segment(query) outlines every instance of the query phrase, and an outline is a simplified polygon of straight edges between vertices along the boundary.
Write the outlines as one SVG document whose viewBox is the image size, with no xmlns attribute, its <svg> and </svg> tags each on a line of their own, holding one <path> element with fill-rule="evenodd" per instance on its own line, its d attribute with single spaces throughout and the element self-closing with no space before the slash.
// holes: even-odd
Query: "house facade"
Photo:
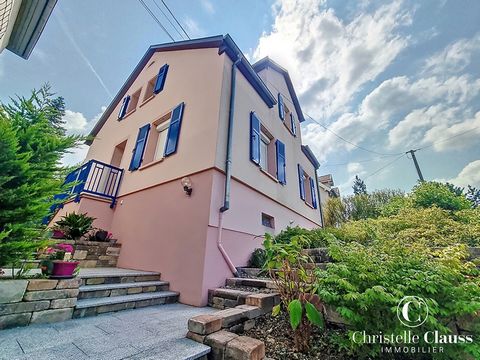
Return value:
<svg viewBox="0 0 480 360">
<path fill-rule="evenodd" d="M 320 196 L 322 206 L 325 206 L 326 202 L 331 198 L 336 198 L 340 197 L 340 192 L 338 187 L 335 187 L 335 185 L 332 174 L 325 174 L 327 175 L 322 175 L 318 177 L 318 185 Z"/>
<path fill-rule="evenodd" d="M 67 213 L 80 211 L 96 218 L 94 226 L 111 231 L 122 245 L 118 267 L 161 272 L 163 278 L 170 281 L 171 289 L 180 292 L 180 302 L 197 306 L 206 305 L 209 288 L 218 287 L 240 267 L 246 265 L 253 250 L 261 246 L 265 232 L 277 233 L 287 226 L 317 227 L 322 226 L 316 172 L 319 164 L 308 147 L 302 145 L 300 127 L 303 116 L 288 72 L 268 58 L 251 65 L 230 37 L 226 35 L 153 46 L 146 53 L 92 131 L 93 139 L 84 165 L 71 175 L 70 181 L 79 180 L 80 184 L 72 188 L 72 195 L 52 218 L 50 225 Z"/>
</svg>

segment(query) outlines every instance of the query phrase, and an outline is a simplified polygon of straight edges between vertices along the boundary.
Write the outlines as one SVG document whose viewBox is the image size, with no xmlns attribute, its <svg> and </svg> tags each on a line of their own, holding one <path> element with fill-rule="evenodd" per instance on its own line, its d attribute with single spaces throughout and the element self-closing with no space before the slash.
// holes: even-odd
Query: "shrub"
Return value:
<svg viewBox="0 0 480 360">
<path fill-rule="evenodd" d="M 8 265 L 18 266 L 22 259 L 31 259 L 38 248 L 45 245 L 35 241 L 44 237 L 44 228 L 41 224 L 42 219 L 48 214 L 54 195 L 61 192 L 62 181 L 64 170 L 59 164 L 63 155 L 80 141 L 79 137 L 65 135 L 61 118 L 64 114 L 63 98 L 54 98 L 47 85 L 39 91 L 33 91 L 29 98 L 20 97 L 11 100 L 11 104 L 0 105 L 0 178 L 0 267 Z"/>
<path fill-rule="evenodd" d="M 55 227 L 65 233 L 66 238 L 75 240 L 79 239 L 93 229 L 92 225 L 95 218 L 83 214 L 69 213 L 56 222 Z"/>
<path fill-rule="evenodd" d="M 249 267 L 258 268 L 263 268 L 266 262 L 266 254 L 265 250 L 261 248 L 256 248 L 253 252 L 249 260 Z"/>
<path fill-rule="evenodd" d="M 437 182 L 421 182 L 413 188 L 411 196 L 412 198 L 413 206 L 424 208 L 435 206 L 445 210 L 457 211 L 471 208 L 471 204 L 464 196 L 460 195 L 448 185 Z"/>
<path fill-rule="evenodd" d="M 298 235 L 291 237 L 288 242 L 283 243 L 277 242 L 273 239 L 271 235 L 266 234 L 264 244 L 267 260 L 267 266 L 269 273 L 277 288 L 281 298 L 281 304 L 275 306 L 272 312 L 274 316 L 278 315 L 282 309 L 288 311 L 296 349 L 301 352 L 305 351 L 309 348 L 312 325 L 324 328 L 324 322 L 318 298 L 316 294 L 314 270 L 310 267 L 305 266 L 312 260 L 301 251 L 309 241 L 304 236 Z"/>
<path fill-rule="evenodd" d="M 289 243 L 291 239 L 297 236 L 302 236 L 305 240 L 302 244 L 307 248 L 313 248 L 326 247 L 328 243 L 328 239 L 330 235 L 329 232 L 324 229 L 320 228 L 308 230 L 297 226 L 295 227 L 288 227 L 280 232 L 280 233 L 273 238 L 276 243 L 284 244 Z"/>
<path fill-rule="evenodd" d="M 404 296 L 413 295 L 423 298 L 429 307 L 429 315 L 425 323 L 415 329 L 415 334 L 438 330 L 440 334 L 451 334 L 449 327 L 457 318 L 480 311 L 480 289 L 479 272 L 472 263 L 465 263 L 467 250 L 465 245 L 455 245 L 437 251 L 421 242 L 404 243 L 395 239 L 380 238 L 367 246 L 356 242 L 346 242 L 338 241 L 330 245 L 329 252 L 334 261 L 325 271 L 317 270 L 319 294 L 323 301 L 335 307 L 337 311 L 349 324 L 347 337 L 337 339 L 340 345 L 364 357 L 379 355 L 380 345 L 358 344 L 351 340 L 355 331 L 364 331 L 368 334 L 402 334 L 406 329 L 398 320 L 395 307 Z M 478 343 L 472 344 L 456 344 L 444 346 L 445 358 L 455 359 L 464 358 L 466 352 L 478 358 L 480 351 Z M 421 336 L 420 343 L 414 346 L 428 346 Z"/>
</svg>

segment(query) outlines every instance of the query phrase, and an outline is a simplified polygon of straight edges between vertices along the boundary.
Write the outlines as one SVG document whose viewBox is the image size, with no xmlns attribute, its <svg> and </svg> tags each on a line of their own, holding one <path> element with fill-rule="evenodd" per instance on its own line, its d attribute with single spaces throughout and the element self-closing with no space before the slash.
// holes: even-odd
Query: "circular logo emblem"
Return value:
<svg viewBox="0 0 480 360">
<path fill-rule="evenodd" d="M 416 296 L 406 296 L 401 299 L 397 307 L 397 316 L 401 323 L 406 326 L 412 328 L 417 327 L 423 324 L 426 320 L 428 316 L 428 307 L 424 299 Z"/>
</svg>

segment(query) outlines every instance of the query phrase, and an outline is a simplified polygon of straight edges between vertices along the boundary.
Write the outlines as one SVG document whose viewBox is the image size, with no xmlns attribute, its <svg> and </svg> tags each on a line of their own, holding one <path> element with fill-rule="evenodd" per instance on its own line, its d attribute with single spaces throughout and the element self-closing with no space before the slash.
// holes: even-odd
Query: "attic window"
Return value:
<svg viewBox="0 0 480 360">
<path fill-rule="evenodd" d="M 134 111 L 137 107 L 139 101 L 141 90 L 140 88 L 138 91 L 137 91 L 131 96 L 129 104 L 127 110 L 127 114 L 128 114 Z"/>
<path fill-rule="evenodd" d="M 148 83 L 146 88 L 143 100 L 144 102 L 148 100 L 154 96 L 155 95 L 154 90 L 155 85 L 157 77 L 153 77 Z"/>
</svg>

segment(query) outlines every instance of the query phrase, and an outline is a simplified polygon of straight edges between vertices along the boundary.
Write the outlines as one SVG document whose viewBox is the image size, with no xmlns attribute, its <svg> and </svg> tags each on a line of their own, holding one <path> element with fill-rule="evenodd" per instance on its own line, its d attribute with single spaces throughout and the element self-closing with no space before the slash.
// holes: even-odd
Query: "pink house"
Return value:
<svg viewBox="0 0 480 360">
<path fill-rule="evenodd" d="M 206 305 L 208 289 L 220 286 L 238 267 L 246 265 L 253 250 L 261 246 L 265 232 L 277 233 L 287 226 L 317 227 L 322 226 L 316 174 L 319 163 L 308 147 L 302 145 L 300 125 L 304 118 L 288 72 L 267 57 L 251 65 L 230 37 L 226 35 L 151 46 L 147 51 L 92 131 L 93 139 L 84 165 L 69 176 L 68 182 L 77 179 L 84 181 L 71 190 L 74 194 L 55 215 L 51 223 L 66 213 L 75 212 L 85 213 L 96 218 L 96 226 L 111 231 L 122 245 L 118 267 L 160 272 L 170 282 L 172 290 L 180 292 L 180 302 L 197 306 Z"/>
</svg>

